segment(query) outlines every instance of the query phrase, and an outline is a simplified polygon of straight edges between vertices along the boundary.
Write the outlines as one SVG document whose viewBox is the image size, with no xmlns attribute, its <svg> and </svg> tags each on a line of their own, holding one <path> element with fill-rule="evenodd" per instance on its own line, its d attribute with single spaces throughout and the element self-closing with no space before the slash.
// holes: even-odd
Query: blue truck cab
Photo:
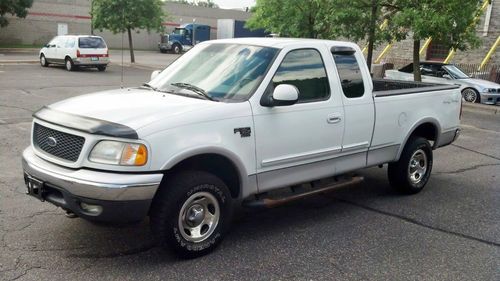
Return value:
<svg viewBox="0 0 500 281">
<path fill-rule="evenodd" d="M 190 49 L 194 44 L 205 41 L 210 40 L 210 25 L 196 24 L 190 23 L 188 24 L 184 24 L 180 26 L 175 28 L 171 34 L 167 34 L 161 35 L 161 40 L 158 45 L 159 48 L 162 53 L 166 53 L 168 51 L 178 54 L 182 52 Z"/>
</svg>

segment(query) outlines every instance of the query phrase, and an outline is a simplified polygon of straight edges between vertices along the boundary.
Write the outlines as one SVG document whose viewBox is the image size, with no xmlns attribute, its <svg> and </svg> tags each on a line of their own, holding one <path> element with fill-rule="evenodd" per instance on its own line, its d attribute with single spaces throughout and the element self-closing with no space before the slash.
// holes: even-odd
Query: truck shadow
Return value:
<svg viewBox="0 0 500 281">
<path fill-rule="evenodd" d="M 378 170 L 364 172 L 365 181 L 359 184 L 315 196 L 272 209 L 258 210 L 237 209 L 231 230 L 219 248 L 212 254 L 196 259 L 197 262 L 207 259 L 222 259 L 229 251 L 231 254 L 244 248 L 250 251 L 254 248 L 267 247 L 267 241 L 271 240 L 275 241 L 278 236 L 282 236 L 286 231 L 286 240 L 295 240 L 305 235 L 314 234 L 317 228 L 325 224 L 335 227 L 337 220 L 343 224 L 348 220 L 352 211 L 358 211 L 356 207 L 345 202 L 352 197 L 356 197 L 357 202 L 380 200 L 388 200 L 401 195 L 391 190 L 385 177 L 385 168 L 383 176 Z M 169 252 L 159 248 L 155 244 L 149 228 L 149 221 L 147 220 L 135 225 L 101 225 L 79 220 L 79 231 L 83 231 L 71 241 L 65 241 L 75 245 L 88 244 L 86 248 L 79 248 L 67 254 L 66 257 L 71 258 L 93 259 L 114 258 L 134 259 L 136 267 L 146 260 L 149 268 L 152 264 L 165 265 L 172 265 L 190 263 L 179 259 Z M 273 242 L 275 247 L 280 247 L 280 242 Z M 88 245 L 89 236 L 91 237 L 92 243 Z M 65 231 L 75 231 L 73 228 Z M 117 263 L 122 259 L 115 259 Z M 283 241 L 284 247 L 287 241 Z"/>
</svg>

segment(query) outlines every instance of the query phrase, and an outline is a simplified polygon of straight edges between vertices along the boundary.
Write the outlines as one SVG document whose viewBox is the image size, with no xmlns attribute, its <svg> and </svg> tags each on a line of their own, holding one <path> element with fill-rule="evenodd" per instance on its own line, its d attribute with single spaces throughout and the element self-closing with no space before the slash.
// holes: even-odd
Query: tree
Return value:
<svg viewBox="0 0 500 281">
<path fill-rule="evenodd" d="M 371 61 L 374 46 L 378 42 L 390 40 L 388 33 L 384 32 L 380 26 L 384 19 L 382 11 L 383 7 L 391 6 L 395 0 L 310 0 L 306 1 L 296 0 L 257 0 L 256 6 L 252 9 L 253 15 L 247 22 L 247 26 L 252 29 L 263 28 L 273 33 L 277 33 L 281 36 L 315 38 L 332 39 L 340 37 L 349 39 L 355 41 L 368 40 L 368 67 L 371 68 Z"/>
<path fill-rule="evenodd" d="M 127 31 L 131 58 L 131 62 L 135 63 L 135 58 L 133 49 L 132 30 L 146 29 L 148 32 L 153 29 L 159 32 L 163 31 L 162 20 L 166 16 L 162 9 L 162 0 L 94 0 L 93 15 L 93 27 L 101 30 L 106 29 L 110 30 L 115 34 Z"/>
<path fill-rule="evenodd" d="M 11 14 L 17 16 L 15 17 L 24 18 L 26 17 L 28 12 L 27 9 L 28 9 L 32 6 L 33 2 L 33 0 L 1 0 L 0 3 L 0 27 L 4 27 L 8 25 L 9 23 L 6 17 L 4 16 L 7 14 Z"/>
<path fill-rule="evenodd" d="M 253 14 L 245 25 L 251 29 L 258 29 L 263 28 L 268 31 L 273 33 L 277 33 L 285 37 L 320 38 L 326 38 L 322 35 L 330 28 L 326 25 L 321 23 L 324 16 L 324 9 L 327 9 L 331 2 L 336 1 L 320 0 L 312 0 L 308 1 L 296 0 L 257 0 L 255 6 L 252 10 Z"/>
<path fill-rule="evenodd" d="M 414 81 L 421 81 L 419 49 L 421 40 L 431 37 L 433 41 L 438 41 L 452 48 L 462 50 L 478 46 L 479 41 L 475 33 L 475 19 L 479 12 L 480 0 L 472 0 L 468 1 L 456 0 L 399 0 L 397 6 L 393 7 L 396 12 L 391 18 L 389 30 L 393 31 L 393 36 L 397 41 L 411 36 L 413 40 L 413 54 L 414 76 Z"/>
</svg>

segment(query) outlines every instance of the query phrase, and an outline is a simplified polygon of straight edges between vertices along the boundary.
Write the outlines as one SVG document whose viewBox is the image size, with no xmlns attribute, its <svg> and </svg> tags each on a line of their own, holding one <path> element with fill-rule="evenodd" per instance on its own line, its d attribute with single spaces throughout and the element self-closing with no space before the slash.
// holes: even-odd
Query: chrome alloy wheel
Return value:
<svg viewBox="0 0 500 281">
<path fill-rule="evenodd" d="M 477 98 L 477 93 L 472 89 L 465 89 L 463 92 L 463 97 L 465 101 L 473 103 L 476 102 Z"/>
<path fill-rule="evenodd" d="M 420 149 L 416 151 L 415 151 L 410 159 L 410 162 L 408 168 L 408 174 L 410 181 L 414 184 L 418 184 L 426 174 L 428 162 L 426 153 L 421 149 Z"/>
<path fill-rule="evenodd" d="M 188 241 L 195 243 L 201 242 L 208 238 L 215 230 L 218 224 L 220 216 L 220 208 L 217 199 L 211 194 L 207 192 L 197 192 L 189 197 L 185 202 L 182 207 L 179 214 L 178 223 L 179 229 L 182 237 Z"/>
</svg>

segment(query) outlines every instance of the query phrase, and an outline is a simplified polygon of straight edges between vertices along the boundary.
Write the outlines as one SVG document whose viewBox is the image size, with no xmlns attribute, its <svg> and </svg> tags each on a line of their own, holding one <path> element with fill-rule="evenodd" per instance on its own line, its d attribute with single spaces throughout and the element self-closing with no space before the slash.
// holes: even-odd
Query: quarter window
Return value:
<svg viewBox="0 0 500 281">
<path fill-rule="evenodd" d="M 362 75 L 357 61 L 354 54 L 333 54 L 334 59 L 336 64 L 344 94 L 348 98 L 355 98 L 363 96 L 365 91 L 364 86 Z"/>
<path fill-rule="evenodd" d="M 330 92 L 330 88 L 323 61 L 319 52 L 313 49 L 302 49 L 289 52 L 285 57 L 274 76 L 272 82 L 272 86 L 275 87 L 280 84 L 290 84 L 296 86 L 299 91 L 299 102 L 307 102 L 328 99 Z"/>
</svg>

